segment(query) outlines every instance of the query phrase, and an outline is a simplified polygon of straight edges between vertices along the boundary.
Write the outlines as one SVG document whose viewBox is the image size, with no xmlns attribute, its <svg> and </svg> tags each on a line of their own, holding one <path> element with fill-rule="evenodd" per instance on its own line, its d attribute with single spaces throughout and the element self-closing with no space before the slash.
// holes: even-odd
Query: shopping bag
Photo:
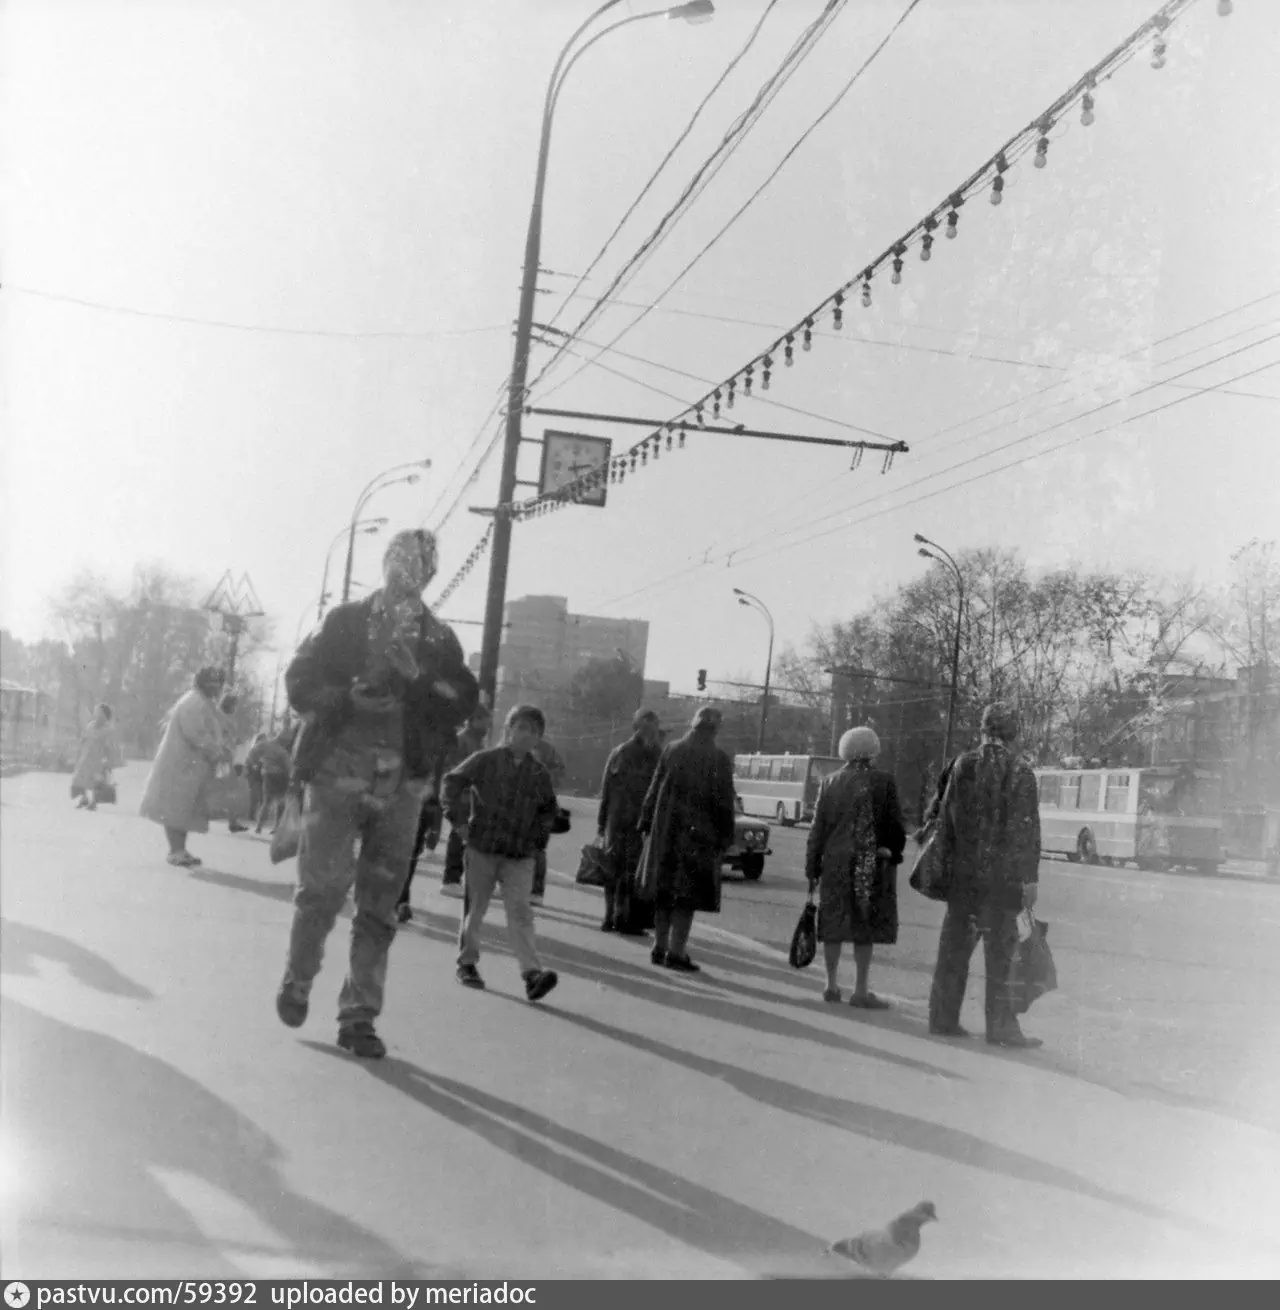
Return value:
<svg viewBox="0 0 1280 1310">
<path fill-rule="evenodd" d="M 792 937 L 789 954 L 789 962 L 792 967 L 799 969 L 808 967 L 817 956 L 817 907 L 814 902 L 811 889 Z"/>
<path fill-rule="evenodd" d="M 1029 925 L 1030 930 L 1027 936 L 1019 941 L 1011 969 L 1009 988 L 1014 1014 L 1024 1014 L 1041 995 L 1057 988 L 1056 968 L 1047 940 L 1048 924 L 1035 918 L 1033 913 L 1022 918 L 1023 926 Z"/>
<path fill-rule="evenodd" d="M 557 806 L 557 812 L 552 824 L 551 831 L 552 835 L 559 835 L 569 832 L 571 828 L 571 812 L 566 808 Z"/>
<path fill-rule="evenodd" d="M 577 884 L 591 886 L 606 886 L 610 882 L 605 854 L 599 842 L 582 846 L 580 861 L 575 880 Z"/>
<path fill-rule="evenodd" d="M 270 846 L 270 859 L 274 865 L 295 857 L 298 852 L 302 827 L 301 799 L 297 793 L 291 791 L 287 797 L 280 819 L 272 835 Z"/>
<path fill-rule="evenodd" d="M 117 800 L 117 790 L 113 781 L 109 779 L 103 779 L 94 784 L 93 790 L 95 804 L 115 804 Z"/>
<path fill-rule="evenodd" d="M 950 873 L 946 856 L 940 823 L 935 823 L 931 828 L 916 860 L 909 879 L 910 886 L 923 896 L 936 901 L 946 901 L 949 895 Z"/>
</svg>

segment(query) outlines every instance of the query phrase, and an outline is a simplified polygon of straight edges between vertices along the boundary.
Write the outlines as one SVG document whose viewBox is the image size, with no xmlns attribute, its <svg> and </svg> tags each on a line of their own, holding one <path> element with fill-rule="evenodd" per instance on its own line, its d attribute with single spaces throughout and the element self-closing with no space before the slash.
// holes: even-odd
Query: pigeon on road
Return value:
<svg viewBox="0 0 1280 1310">
<path fill-rule="evenodd" d="M 885 1229 L 869 1230 L 855 1236 L 838 1241 L 829 1248 L 830 1252 L 848 1259 L 877 1276 L 888 1277 L 917 1254 L 920 1247 L 920 1230 L 924 1223 L 937 1220 L 935 1205 L 929 1201 L 923 1201 L 912 1209 L 897 1217 Z"/>
</svg>

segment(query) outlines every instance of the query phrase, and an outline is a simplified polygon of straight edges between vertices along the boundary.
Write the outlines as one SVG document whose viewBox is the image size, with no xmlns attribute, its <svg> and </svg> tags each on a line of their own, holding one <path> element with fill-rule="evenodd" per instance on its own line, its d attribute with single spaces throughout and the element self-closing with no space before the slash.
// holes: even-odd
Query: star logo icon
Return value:
<svg viewBox="0 0 1280 1310">
<path fill-rule="evenodd" d="M 5 1305 L 13 1310 L 21 1310 L 28 1305 L 32 1295 L 24 1282 L 15 1281 L 7 1284 L 3 1294 Z"/>
</svg>

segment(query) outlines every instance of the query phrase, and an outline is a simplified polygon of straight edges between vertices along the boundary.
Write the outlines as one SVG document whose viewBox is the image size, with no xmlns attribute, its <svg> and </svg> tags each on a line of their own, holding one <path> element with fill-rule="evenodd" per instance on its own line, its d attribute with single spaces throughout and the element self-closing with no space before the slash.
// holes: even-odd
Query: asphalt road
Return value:
<svg viewBox="0 0 1280 1310">
<path fill-rule="evenodd" d="M 1046 1038 L 1045 1062 L 1123 1093 L 1157 1095 L 1174 1103 L 1212 1108 L 1263 1126 L 1280 1128 L 1280 1022 L 1274 1000 L 1280 989 L 1280 883 L 1259 877 L 1143 872 L 1134 868 L 1088 867 L 1048 858 L 1041 863 L 1037 916 L 1050 924 L 1049 939 L 1059 971 L 1059 991 L 1043 999 L 1023 1021 L 1027 1031 Z M 699 916 L 699 924 L 753 940 L 771 952 L 784 956 L 805 896 L 803 865 L 807 828 L 773 828 L 763 879 L 753 884 L 726 873 L 721 914 Z M 911 843 L 899 877 L 899 942 L 876 950 L 871 984 L 913 1023 L 923 1022 L 943 908 L 915 894 L 906 883 L 914 847 Z M 576 870 L 580 846 L 594 835 L 595 801 L 571 797 L 574 832 L 553 841 L 550 867 L 569 876 Z M 975 952 L 965 1017 L 967 1027 L 981 1028 L 981 950 Z M 822 970 L 815 964 L 806 974 L 820 994 Z M 692 952 L 696 956 L 700 929 L 695 925 Z"/>
</svg>

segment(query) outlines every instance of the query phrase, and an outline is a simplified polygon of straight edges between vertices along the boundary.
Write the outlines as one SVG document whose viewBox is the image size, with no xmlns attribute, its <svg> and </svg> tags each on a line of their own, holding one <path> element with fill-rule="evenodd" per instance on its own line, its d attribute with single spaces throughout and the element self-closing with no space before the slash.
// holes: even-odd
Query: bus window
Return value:
<svg viewBox="0 0 1280 1310">
<path fill-rule="evenodd" d="M 758 780 L 766 776 L 767 768 L 767 762 L 758 757 L 753 757 L 750 762 L 750 778 L 754 780 Z"/>
<path fill-rule="evenodd" d="M 783 759 L 778 762 L 778 781 L 790 782 L 798 780 L 796 766 L 796 762 L 792 759 Z"/>
<path fill-rule="evenodd" d="M 1059 800 L 1059 807 L 1066 810 L 1074 810 L 1078 808 L 1081 779 L 1079 774 L 1062 777 Z"/>
<path fill-rule="evenodd" d="M 1058 806 L 1062 780 L 1060 775 L 1052 774 L 1039 777 L 1039 785 L 1040 805 L 1055 808 Z"/>
<path fill-rule="evenodd" d="M 749 776 L 749 761 L 740 757 L 734 759 L 734 774 L 735 778 L 744 778 Z"/>
<path fill-rule="evenodd" d="M 1109 812 L 1126 812 L 1128 808 L 1129 786 L 1129 776 L 1126 772 L 1122 774 L 1108 774 L 1107 779 L 1105 809 Z"/>
<path fill-rule="evenodd" d="M 1096 774 L 1082 776 L 1080 780 L 1079 793 L 1079 806 L 1080 810 L 1096 812 L 1100 809 L 1101 781 L 1101 776 Z"/>
</svg>

